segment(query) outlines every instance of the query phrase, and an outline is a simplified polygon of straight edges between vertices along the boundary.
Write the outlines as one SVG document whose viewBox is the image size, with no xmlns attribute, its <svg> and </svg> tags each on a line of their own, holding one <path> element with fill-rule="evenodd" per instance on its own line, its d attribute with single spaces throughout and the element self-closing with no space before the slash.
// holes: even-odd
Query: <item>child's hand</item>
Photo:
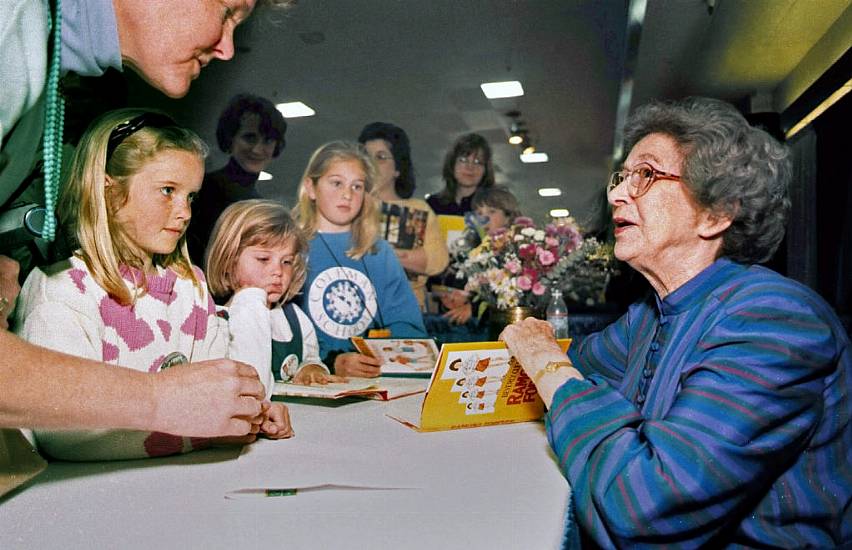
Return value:
<svg viewBox="0 0 852 550">
<path fill-rule="evenodd" d="M 266 412 L 266 416 L 260 428 L 261 433 L 270 439 L 291 438 L 294 434 L 290 421 L 288 408 L 282 403 L 278 402 L 272 402 Z"/>
<path fill-rule="evenodd" d="M 205 446 L 220 447 L 232 446 L 236 445 L 240 446 L 253 443 L 257 438 L 257 434 L 261 432 L 263 423 L 267 416 L 271 404 L 267 401 L 260 401 L 261 407 L 260 413 L 257 416 L 244 418 L 250 423 L 249 433 L 244 435 L 214 437 L 207 439 L 204 444 L 200 444 L 197 448 L 201 448 Z"/>
<path fill-rule="evenodd" d="M 328 374 L 324 368 L 319 365 L 313 364 L 309 364 L 300 369 L 291 382 L 295 384 L 306 385 L 316 384 L 325 385 L 331 382 L 345 382 L 348 380 L 345 377 L 332 375 Z"/>
<path fill-rule="evenodd" d="M 381 373 L 381 363 L 379 359 L 369 356 L 354 352 L 349 352 L 338 355 L 335 360 L 335 373 L 340 376 L 367 377 L 378 377 Z"/>
<path fill-rule="evenodd" d="M 458 306 L 451 309 L 442 316 L 447 319 L 452 323 L 459 324 L 459 325 L 464 324 L 472 317 L 472 304 L 469 302 L 465 302 Z"/>
</svg>

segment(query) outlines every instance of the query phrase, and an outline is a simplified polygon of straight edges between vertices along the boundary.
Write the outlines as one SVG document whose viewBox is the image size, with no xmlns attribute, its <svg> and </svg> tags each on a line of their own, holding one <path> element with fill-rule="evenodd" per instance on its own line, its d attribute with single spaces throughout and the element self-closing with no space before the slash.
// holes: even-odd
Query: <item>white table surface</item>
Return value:
<svg viewBox="0 0 852 550">
<path fill-rule="evenodd" d="M 404 406 L 417 396 L 391 402 L 361 401 L 325 406 L 289 402 L 296 437 L 279 441 L 262 440 L 246 448 L 242 455 L 231 449 L 213 449 L 175 457 L 130 461 L 75 464 L 56 462 L 30 484 L 0 500 L 0 548 L 181 548 L 454 549 L 541 549 L 557 547 L 563 528 L 564 511 L 570 491 L 546 442 L 543 423 L 537 422 L 420 434 L 385 416 L 390 407 Z M 282 497 L 259 497 L 237 500 L 223 498 L 228 491 L 249 487 L 303 487 L 327 483 L 404 488 L 392 490 L 323 490 Z"/>
</svg>

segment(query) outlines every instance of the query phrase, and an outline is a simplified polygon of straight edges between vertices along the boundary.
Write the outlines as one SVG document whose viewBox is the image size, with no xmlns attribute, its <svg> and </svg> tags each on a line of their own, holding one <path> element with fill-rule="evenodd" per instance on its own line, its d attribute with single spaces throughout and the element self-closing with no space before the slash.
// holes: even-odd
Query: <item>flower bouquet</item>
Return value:
<svg viewBox="0 0 852 550">
<path fill-rule="evenodd" d="M 451 246 L 456 276 L 466 280 L 465 290 L 481 303 L 479 315 L 489 306 L 501 310 L 521 306 L 543 311 L 547 304 L 552 289 L 560 289 L 569 301 L 587 306 L 593 306 L 603 302 L 606 288 L 614 269 L 612 247 L 592 237 L 584 237 L 573 218 L 567 218 L 563 223 L 547 225 L 544 229 L 536 228 L 531 218 L 518 217 L 510 227 L 489 235 L 474 223 L 471 228 L 481 237 L 481 243 L 471 247 L 476 240 L 471 238 L 470 231 Z"/>
</svg>

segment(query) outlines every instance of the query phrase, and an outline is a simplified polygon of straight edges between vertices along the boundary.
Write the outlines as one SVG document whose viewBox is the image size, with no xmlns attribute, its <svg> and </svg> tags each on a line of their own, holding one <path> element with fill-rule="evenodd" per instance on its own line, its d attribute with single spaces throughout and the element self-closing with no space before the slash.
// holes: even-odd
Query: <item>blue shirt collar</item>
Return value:
<svg viewBox="0 0 852 550">
<path fill-rule="evenodd" d="M 109 68 L 122 69 L 122 64 L 116 18 L 112 0 L 63 0 L 62 5 L 62 20 L 61 31 L 62 35 L 61 62 L 62 74 L 73 71 L 82 76 L 100 76 Z"/>
<path fill-rule="evenodd" d="M 664 299 L 660 299 L 659 295 L 654 293 L 656 304 L 661 315 L 672 315 L 686 311 L 698 304 L 708 300 L 721 283 L 742 270 L 743 266 L 723 257 L 718 259 L 694 277 L 668 295 Z"/>
</svg>

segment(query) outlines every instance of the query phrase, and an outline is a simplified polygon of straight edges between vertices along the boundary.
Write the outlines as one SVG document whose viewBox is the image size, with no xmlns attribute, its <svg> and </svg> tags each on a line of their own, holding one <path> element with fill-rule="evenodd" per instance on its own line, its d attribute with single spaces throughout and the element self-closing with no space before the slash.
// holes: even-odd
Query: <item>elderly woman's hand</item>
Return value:
<svg viewBox="0 0 852 550">
<path fill-rule="evenodd" d="M 520 322 L 512 324 L 506 327 L 498 337 L 505 342 L 511 354 L 517 358 L 527 372 L 531 377 L 540 368 L 550 361 L 565 361 L 566 357 L 556 341 L 552 327 L 548 322 L 529 317 Z M 542 361 L 541 365 L 537 364 Z"/>
<path fill-rule="evenodd" d="M 8 317 L 14 308 L 15 302 L 20 290 L 18 278 L 20 267 L 18 262 L 4 255 L 0 255 L 0 330 L 4 330 L 8 329 Z"/>
<path fill-rule="evenodd" d="M 583 379 L 582 375 L 575 369 L 571 367 L 567 357 L 555 339 L 552 327 L 550 323 L 530 317 L 520 322 L 507 326 L 500 335 L 499 339 L 505 342 L 510 352 L 519 362 L 528 376 L 533 380 L 546 406 L 550 407 L 553 395 L 558 388 L 569 378 Z M 542 370 L 551 362 L 565 363 L 557 371 L 543 376 Z"/>
</svg>

